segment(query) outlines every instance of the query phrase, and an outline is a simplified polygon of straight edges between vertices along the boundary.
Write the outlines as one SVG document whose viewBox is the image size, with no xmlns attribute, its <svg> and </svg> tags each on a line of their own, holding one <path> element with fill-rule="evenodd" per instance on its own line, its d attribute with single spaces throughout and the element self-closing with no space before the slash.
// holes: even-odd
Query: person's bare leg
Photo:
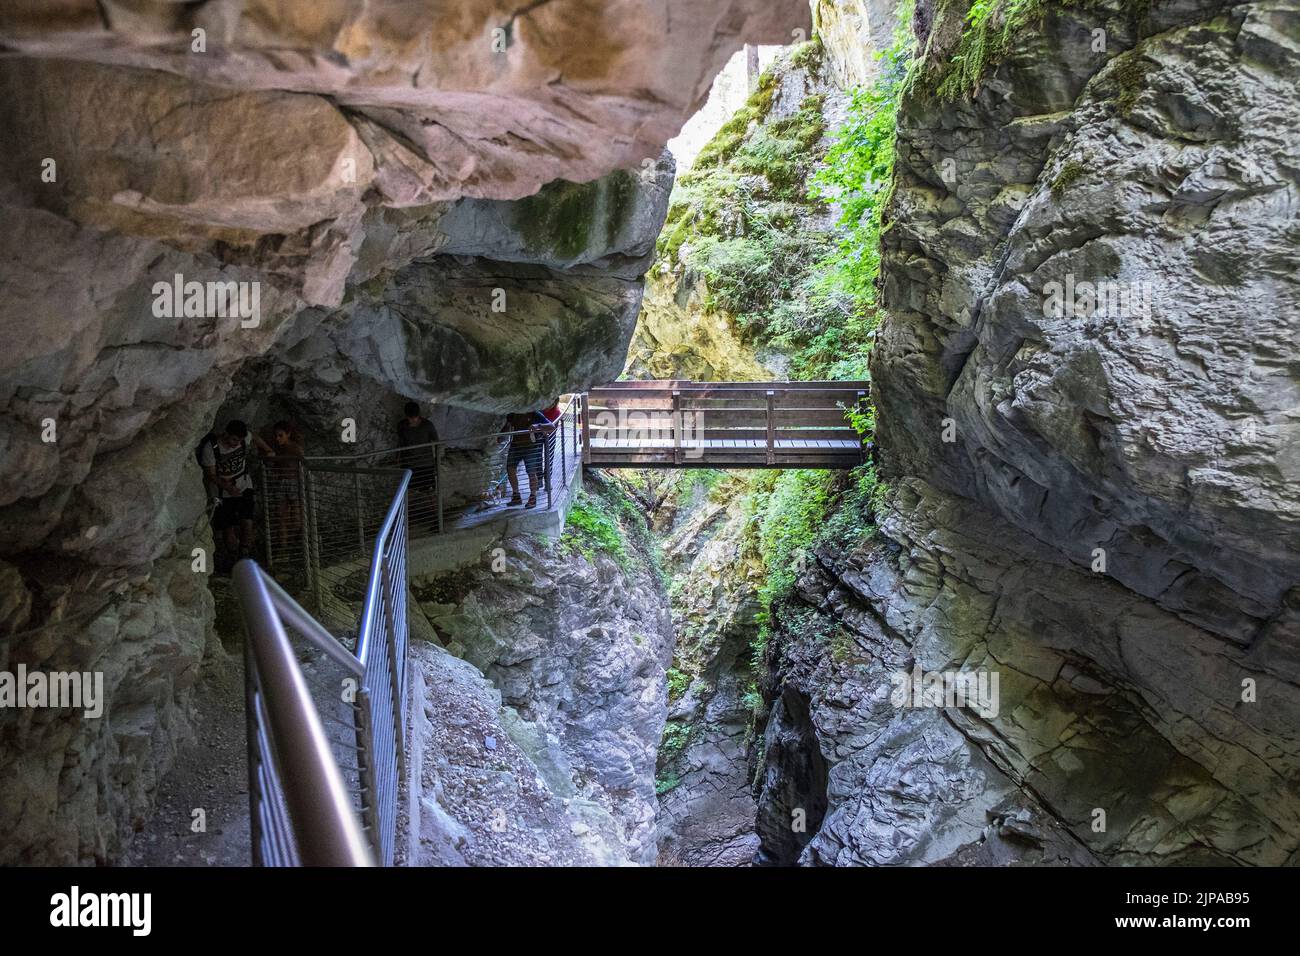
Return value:
<svg viewBox="0 0 1300 956">
<path fill-rule="evenodd" d="M 508 466 L 507 474 L 512 493 L 511 501 L 518 500 L 522 501 L 519 478 L 518 477 L 518 463 L 512 466 Z"/>
<path fill-rule="evenodd" d="M 240 524 L 240 535 L 241 557 L 251 555 L 255 541 L 255 526 L 252 519 L 241 519 Z"/>
</svg>

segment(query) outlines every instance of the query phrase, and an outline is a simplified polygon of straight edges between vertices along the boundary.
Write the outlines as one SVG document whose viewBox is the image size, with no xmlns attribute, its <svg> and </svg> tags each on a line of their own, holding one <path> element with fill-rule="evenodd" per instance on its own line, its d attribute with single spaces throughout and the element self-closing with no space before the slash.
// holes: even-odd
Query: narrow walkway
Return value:
<svg viewBox="0 0 1300 956">
<path fill-rule="evenodd" d="M 243 631 L 238 604 L 227 578 L 210 579 L 216 605 L 216 630 L 221 645 L 204 660 L 194 699 L 195 738 L 180 746 L 173 767 L 159 784 L 154 814 L 134 837 L 121 859 L 122 866 L 247 866 L 251 864 L 243 657 Z M 203 810 L 205 830 L 194 832 L 195 810 Z"/>
</svg>

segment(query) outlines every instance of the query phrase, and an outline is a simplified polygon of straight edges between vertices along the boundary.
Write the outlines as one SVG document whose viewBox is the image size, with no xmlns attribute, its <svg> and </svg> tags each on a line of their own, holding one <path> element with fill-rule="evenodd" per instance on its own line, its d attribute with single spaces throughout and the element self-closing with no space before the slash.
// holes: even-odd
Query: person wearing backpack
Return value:
<svg viewBox="0 0 1300 956">
<path fill-rule="evenodd" d="M 195 458 L 202 471 L 207 511 L 210 515 L 218 503 L 220 496 L 220 490 L 214 479 L 210 478 L 204 465 L 205 456 L 210 454 L 210 449 L 216 442 L 218 437 L 216 432 L 210 430 L 200 440 L 194 450 Z"/>
<path fill-rule="evenodd" d="M 244 422 L 236 419 L 229 422 L 215 441 L 200 448 L 200 460 L 205 476 L 217 487 L 219 502 L 213 516 L 213 529 L 228 555 L 237 558 L 251 555 L 254 542 L 255 528 L 254 522 L 256 505 L 251 472 L 251 455 L 254 444 L 265 454 L 270 455 L 274 452 L 260 436 L 252 435 Z"/>
</svg>

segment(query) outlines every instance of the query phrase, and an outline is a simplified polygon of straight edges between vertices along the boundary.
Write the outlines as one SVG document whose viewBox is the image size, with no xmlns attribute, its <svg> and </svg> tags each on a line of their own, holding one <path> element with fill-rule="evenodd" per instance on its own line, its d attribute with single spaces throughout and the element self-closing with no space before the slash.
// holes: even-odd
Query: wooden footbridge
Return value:
<svg viewBox="0 0 1300 956">
<path fill-rule="evenodd" d="M 581 414 L 586 437 L 582 456 L 585 465 L 607 468 L 851 468 L 866 460 L 863 440 L 849 422 L 849 414 L 863 406 L 868 394 L 867 382 L 756 382 L 626 381 L 590 389 L 582 398 Z"/>
</svg>

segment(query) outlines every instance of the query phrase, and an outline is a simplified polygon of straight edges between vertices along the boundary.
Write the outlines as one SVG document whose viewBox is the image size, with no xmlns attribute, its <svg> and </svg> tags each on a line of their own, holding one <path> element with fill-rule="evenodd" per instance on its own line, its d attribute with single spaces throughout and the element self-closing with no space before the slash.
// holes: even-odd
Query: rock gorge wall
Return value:
<svg viewBox="0 0 1300 956">
<path fill-rule="evenodd" d="M 699 381 L 760 381 L 789 375 L 790 357 L 759 323 L 747 326 L 738 306 L 752 306 L 755 314 L 770 310 L 773 298 L 787 297 L 833 240 L 837 208 L 807 198 L 807 178 L 822 163 L 831 130 L 843 117 L 848 96 L 831 63 L 832 54 L 817 42 L 779 53 L 745 106 L 701 152 L 702 162 L 679 177 L 628 355 L 629 378 L 681 378 Z M 754 775 L 756 680 L 752 646 L 758 634 L 759 587 L 766 572 L 753 535 L 756 519 L 749 500 L 753 474 L 690 471 L 621 475 L 648 514 L 663 545 L 676 638 L 669 688 L 668 721 L 658 760 L 660 862 L 664 865 L 749 866 L 759 848 L 752 780 Z M 761 291 L 731 300 L 717 293 L 736 280 L 740 256 L 753 264 L 745 283 Z M 763 163 L 773 153 L 790 163 Z M 856 54 L 870 62 L 869 49 Z M 855 33 L 853 42 L 871 42 Z"/>
<path fill-rule="evenodd" d="M 0 121 L 11 134 L 0 167 L 3 356 L 0 360 L 1 667 L 104 671 L 109 701 L 99 721 L 47 711 L 5 712 L 0 730 L 0 863 L 111 862 L 125 833 L 140 824 L 188 722 L 187 699 L 210 637 L 211 595 L 191 566 L 192 547 L 211 548 L 192 448 L 219 411 L 275 408 L 258 385 L 284 388 L 290 407 L 325 433 L 350 409 L 375 441 L 396 392 L 465 409 L 470 422 L 617 374 L 639 300 L 639 275 L 657 230 L 672 169 L 653 158 L 706 94 L 711 76 L 743 42 L 782 42 L 809 21 L 803 3 L 615 4 L 563 0 L 516 9 L 490 2 L 457 5 L 454 18 L 432 5 L 403 3 L 67 2 L 8 4 L 0 14 Z M 205 310 L 160 309 L 155 285 L 183 281 L 236 284 L 259 299 L 254 322 Z M 494 288 L 506 290 L 506 313 L 484 311 Z M 571 181 L 509 207 L 557 178 Z"/>
<path fill-rule="evenodd" d="M 771 302 L 734 301 L 725 288 L 731 284 L 776 285 L 796 286 L 802 273 L 810 270 L 832 239 L 839 212 L 833 205 L 809 200 L 806 181 L 825 155 L 829 130 L 843 119 L 848 95 L 836 76 L 835 57 L 818 42 L 783 51 L 765 71 L 759 88 L 706 146 L 698 168 L 680 171 L 666 226 L 647 276 L 645 293 L 625 368 L 628 377 L 706 381 L 758 381 L 788 376 L 788 355 L 768 340 L 762 328 L 747 327 L 741 309 L 754 304 L 756 312 L 770 308 Z M 730 242 L 759 236 L 765 244 L 750 267 L 755 278 L 735 278 L 739 268 L 718 250 Z M 777 151 L 790 169 L 764 168 L 764 158 Z M 727 280 L 712 279 L 710 272 L 727 273 Z"/>
<path fill-rule="evenodd" d="M 522 769 L 497 766 L 506 754 L 494 738 L 485 748 L 462 725 L 473 718 L 435 692 L 427 708 L 456 726 L 441 737 L 463 741 L 459 748 L 431 748 L 425 790 L 437 805 L 424 840 L 432 846 L 465 844 L 460 852 L 472 862 L 531 864 L 566 862 L 562 849 L 574 839 L 596 862 L 651 865 L 657 860 L 655 763 L 666 714 L 665 673 L 672 658 L 674 639 L 664 587 L 648 537 L 637 529 L 617 489 L 593 475 L 575 507 L 617 523 L 624 550 L 611 553 L 607 542 L 591 539 L 580 520 L 554 542 L 535 536 L 506 537 L 480 561 L 454 571 L 415 577 L 411 588 L 432 640 L 482 673 L 497 691 L 509 738 L 523 749 Z"/>
<path fill-rule="evenodd" d="M 742 500 L 747 484 L 735 475 L 694 487 L 689 481 L 674 491 L 675 527 L 665 528 L 664 555 L 669 574 L 676 642 L 669 680 L 668 731 L 660 748 L 658 837 L 662 862 L 690 866 L 749 866 L 760 844 L 755 828 L 756 806 L 751 787 L 755 738 L 752 649 L 760 606 L 757 590 L 766 568 L 755 550 L 751 532 L 752 517 Z"/>
<path fill-rule="evenodd" d="M 936 74 L 957 50 L 967 4 L 919 4 L 916 20 L 924 63 L 900 110 L 896 179 L 881 256 L 887 315 L 871 358 L 881 467 L 892 491 L 875 536 L 850 553 L 825 553 L 800 577 L 798 604 L 783 609 L 782 638 L 769 645 L 769 702 L 759 824 L 769 862 L 835 864 L 1058 862 L 1292 864 L 1300 844 L 1297 511 L 1300 506 L 1296 225 L 1300 9 L 1293 3 L 1101 2 L 1084 6 L 1046 4 L 1021 26 L 969 96 L 935 97 Z M 963 708 L 895 708 L 888 699 L 890 673 L 996 670 L 1002 686 L 995 716 Z M 1046 284 L 1072 281 L 1149 283 L 1150 313 L 1051 315 Z M 789 826 L 795 808 L 821 822 L 798 835 Z"/>
</svg>

